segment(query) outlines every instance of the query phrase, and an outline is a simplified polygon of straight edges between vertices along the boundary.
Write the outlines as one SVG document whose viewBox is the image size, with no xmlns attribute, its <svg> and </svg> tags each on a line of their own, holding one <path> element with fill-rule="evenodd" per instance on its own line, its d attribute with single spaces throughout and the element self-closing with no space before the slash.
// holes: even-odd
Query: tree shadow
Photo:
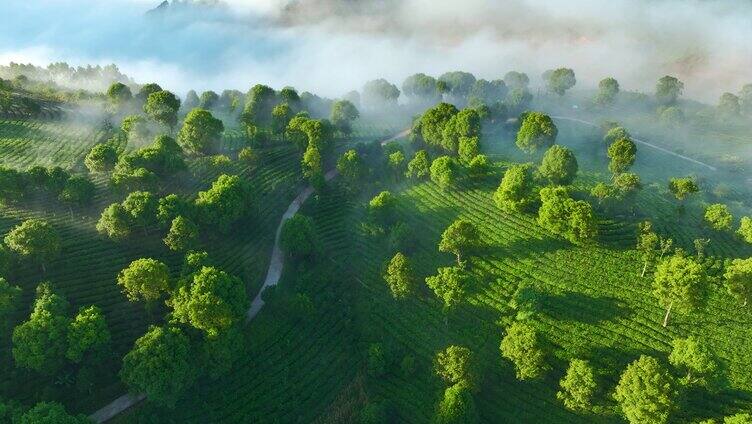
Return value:
<svg viewBox="0 0 752 424">
<path fill-rule="evenodd" d="M 567 292 L 562 295 L 542 294 L 541 303 L 542 311 L 555 319 L 560 320 L 578 321 L 587 324 L 597 324 L 601 322 L 628 316 L 631 312 L 624 302 L 612 297 L 594 297 L 584 294 L 576 292 Z"/>
<path fill-rule="evenodd" d="M 507 257 L 513 256 L 520 259 L 524 259 L 530 257 L 538 257 L 544 254 L 567 248 L 570 244 L 565 240 L 554 238 L 539 238 L 531 237 L 511 241 L 505 244 L 490 244 L 477 248 L 474 254 L 478 256 Z"/>
</svg>

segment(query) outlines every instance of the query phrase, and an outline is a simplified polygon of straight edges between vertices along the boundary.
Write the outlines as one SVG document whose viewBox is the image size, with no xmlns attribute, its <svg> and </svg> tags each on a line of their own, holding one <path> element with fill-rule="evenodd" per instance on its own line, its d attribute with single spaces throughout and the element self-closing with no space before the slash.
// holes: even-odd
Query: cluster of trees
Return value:
<svg viewBox="0 0 752 424">
<path fill-rule="evenodd" d="M 144 301 L 151 305 L 167 296 L 166 303 L 171 309 L 163 326 L 151 326 L 148 331 L 134 343 L 133 349 L 125 355 L 120 373 L 122 379 L 132 392 L 145 394 L 152 401 L 161 405 L 171 406 L 192 383 L 203 374 L 215 378 L 227 372 L 238 357 L 244 346 L 244 337 L 240 327 L 244 319 L 249 303 L 244 283 L 238 278 L 210 265 L 206 252 L 190 252 L 186 255 L 183 270 L 178 278 L 172 279 L 167 265 L 157 260 L 145 258 L 134 261 L 119 273 L 117 280 L 127 298 L 132 301 Z"/>
<path fill-rule="evenodd" d="M 45 375 L 54 375 L 66 365 L 75 364 L 92 368 L 106 360 L 109 354 L 110 334 L 103 312 L 96 306 L 81 307 L 75 316 L 71 317 L 69 313 L 70 306 L 65 298 L 54 291 L 50 283 L 41 283 L 36 290 L 36 296 L 29 319 L 14 328 L 12 338 L 13 346 L 12 353 L 17 366 L 30 369 Z"/>
<path fill-rule="evenodd" d="M 114 240 L 123 240 L 132 235 L 136 226 L 140 226 L 147 235 L 152 227 L 159 225 L 169 229 L 164 241 L 171 250 L 186 251 L 194 249 L 199 242 L 199 225 L 210 233 L 216 231 L 223 234 L 229 232 L 235 223 L 248 216 L 253 209 L 251 201 L 252 197 L 251 190 L 246 181 L 237 176 L 232 176 L 223 174 L 216 179 L 208 190 L 199 192 L 195 200 L 191 201 L 174 194 L 170 194 L 161 198 L 148 191 L 133 191 L 120 203 L 114 203 L 104 209 L 96 226 L 98 232 Z"/>
<path fill-rule="evenodd" d="M 73 175 L 68 171 L 58 166 L 52 167 L 32 166 L 25 171 L 21 171 L 0 165 L 0 203 L 6 204 L 17 202 L 28 197 L 43 195 L 53 196 L 70 207 L 84 207 L 90 205 L 96 192 L 96 187 L 90 179 L 81 175 Z"/>
<path fill-rule="evenodd" d="M 402 84 L 402 92 L 410 104 L 422 109 L 432 106 L 443 100 L 455 105 L 464 106 L 477 110 L 483 117 L 487 117 L 493 120 L 501 120 L 520 112 L 525 109 L 533 98 L 528 88 L 529 79 L 526 74 L 513 71 L 506 74 L 504 78 L 490 81 L 476 78 L 473 74 L 460 71 L 446 72 L 437 78 L 420 73 L 409 76 Z M 394 93 L 393 89 L 389 92 Z"/>
</svg>

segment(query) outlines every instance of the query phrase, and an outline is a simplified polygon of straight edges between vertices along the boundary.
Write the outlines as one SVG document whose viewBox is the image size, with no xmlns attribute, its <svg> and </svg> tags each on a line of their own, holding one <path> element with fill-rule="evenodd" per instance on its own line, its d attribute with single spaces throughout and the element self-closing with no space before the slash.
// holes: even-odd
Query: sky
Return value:
<svg viewBox="0 0 752 424">
<path fill-rule="evenodd" d="M 244 91 L 257 82 L 279 88 L 290 85 L 334 98 L 359 87 L 367 80 L 383 77 L 400 86 L 405 77 L 419 71 L 437 76 L 446 71 L 465 70 L 487 79 L 501 78 L 510 69 L 527 72 L 535 84 L 544 70 L 563 66 L 574 68 L 581 88 L 595 87 L 600 79 L 613 75 L 625 89 L 651 92 L 657 79 L 666 74 L 676 75 L 685 82 L 687 96 L 714 102 L 723 91 L 738 92 L 743 84 L 752 82 L 752 3 L 748 0 L 569 0 L 565 1 L 521 0 L 275 0 L 226 0 L 223 6 L 176 8 L 162 15 L 147 14 L 160 0 L 3 0 L 4 23 L 0 28 L 0 63 L 19 62 L 42 65 L 61 60 L 73 65 L 114 63 L 138 82 L 154 82 L 176 91 L 236 88 Z"/>
</svg>

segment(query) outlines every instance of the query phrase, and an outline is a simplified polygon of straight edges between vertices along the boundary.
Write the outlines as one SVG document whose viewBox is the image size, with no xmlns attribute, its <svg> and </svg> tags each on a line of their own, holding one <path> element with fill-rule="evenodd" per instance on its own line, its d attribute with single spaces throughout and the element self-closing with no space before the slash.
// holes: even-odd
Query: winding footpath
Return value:
<svg viewBox="0 0 752 424">
<path fill-rule="evenodd" d="M 284 265 L 284 254 L 280 247 L 280 235 L 283 224 L 295 215 L 306 201 L 314 192 L 314 187 L 308 186 L 300 192 L 287 208 L 280 221 L 276 230 L 274 244 L 266 277 L 263 284 L 258 293 L 254 298 L 246 314 L 246 322 L 251 321 L 260 311 L 264 305 L 261 295 L 266 288 L 277 284 L 280 279 Z M 88 417 L 96 423 L 103 423 L 108 421 L 124 411 L 136 405 L 147 397 L 143 394 L 136 394 L 126 393 L 100 409 Z M 407 136 L 411 130 L 407 129 L 380 142 L 382 146 L 390 142 Z M 325 174 L 325 180 L 330 181 L 339 175 L 337 169 L 332 169 Z"/>
<path fill-rule="evenodd" d="M 631 139 L 636 143 L 644 145 L 653 148 L 662 152 L 688 161 L 704 167 L 712 171 L 717 171 L 716 167 L 684 155 L 668 150 L 664 148 L 640 139 L 632 137 Z M 597 124 L 591 122 L 576 118 L 560 116 L 550 116 L 554 119 L 563 120 L 583 124 L 589 126 L 598 128 Z"/>
</svg>

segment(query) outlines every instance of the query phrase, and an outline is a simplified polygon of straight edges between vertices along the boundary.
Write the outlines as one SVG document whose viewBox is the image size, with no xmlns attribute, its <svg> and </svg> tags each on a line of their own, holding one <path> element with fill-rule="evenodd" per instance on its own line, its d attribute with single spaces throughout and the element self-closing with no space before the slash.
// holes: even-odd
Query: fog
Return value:
<svg viewBox="0 0 752 424">
<path fill-rule="evenodd" d="M 435 75 L 452 70 L 466 70 L 486 79 L 499 78 L 511 69 L 527 72 L 535 85 L 544 70 L 561 66 L 572 67 L 578 75 L 578 88 L 594 87 L 603 76 L 615 76 L 624 89 L 651 92 L 657 78 L 669 73 L 685 81 L 686 96 L 714 102 L 723 91 L 737 92 L 742 85 L 752 81 L 752 3 L 747 1 L 595 0 L 548 1 L 536 0 L 465 0 L 461 2 L 426 0 L 229 0 L 221 5 L 184 6 L 173 5 L 160 13 L 145 13 L 158 5 L 158 1 L 136 0 L 35 0 L 6 0 L 3 5 L 5 19 L 0 31 L 0 62 L 30 62 L 40 65 L 63 60 L 73 65 L 116 63 L 122 71 L 139 82 L 155 81 L 181 94 L 188 90 L 237 88 L 243 90 L 258 82 L 278 87 L 289 85 L 335 98 L 373 78 L 383 77 L 399 85 L 405 77 L 418 71 Z"/>
</svg>

